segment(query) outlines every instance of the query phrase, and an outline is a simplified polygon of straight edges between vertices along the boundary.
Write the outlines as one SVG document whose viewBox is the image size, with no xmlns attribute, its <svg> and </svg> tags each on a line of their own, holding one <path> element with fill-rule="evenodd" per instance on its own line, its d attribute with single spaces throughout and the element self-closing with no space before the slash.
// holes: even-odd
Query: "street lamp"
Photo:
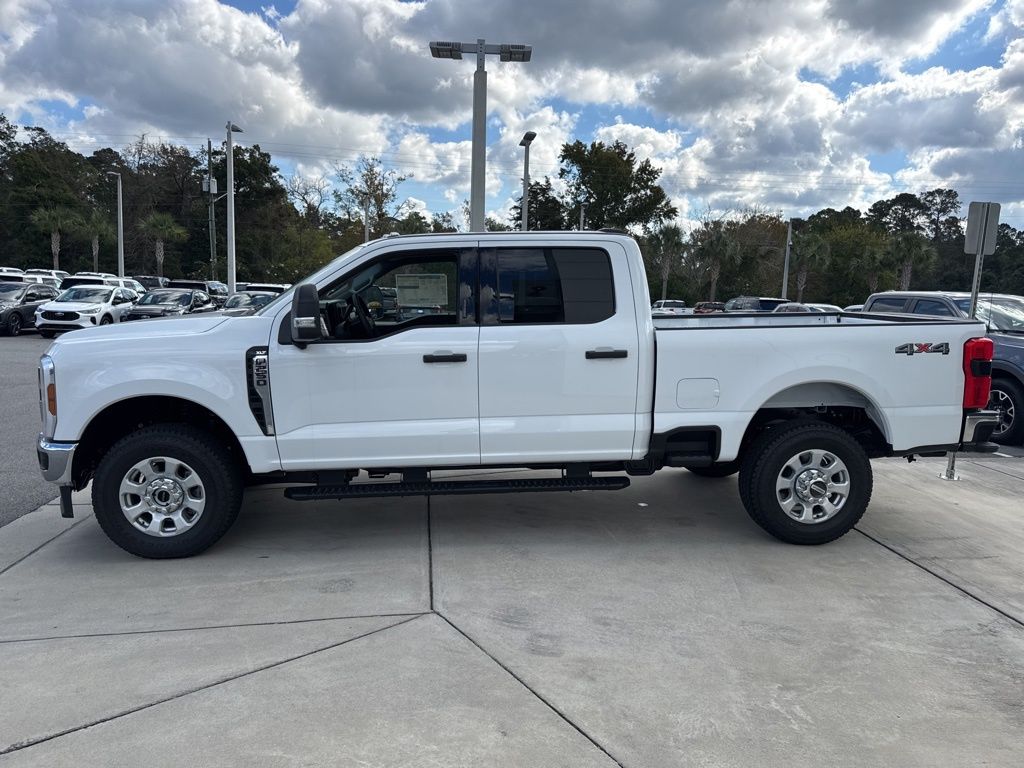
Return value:
<svg viewBox="0 0 1024 768">
<path fill-rule="evenodd" d="M 117 181 L 117 221 L 118 237 L 117 241 L 118 263 L 118 277 L 124 278 L 125 267 L 124 260 L 123 215 L 122 180 L 119 172 L 108 171 L 106 175 L 116 177 Z"/>
<path fill-rule="evenodd" d="M 521 230 L 525 232 L 528 228 L 529 178 L 529 158 L 530 146 L 536 137 L 536 133 L 532 131 L 528 131 L 524 135 L 519 145 L 524 147 L 523 192 L 521 206 Z"/>
<path fill-rule="evenodd" d="M 229 120 L 226 125 L 227 138 L 226 143 L 227 165 L 226 191 L 227 197 L 227 279 L 229 293 L 235 293 L 236 261 L 235 236 L 234 185 L 233 158 L 233 133 L 237 132 L 241 133 L 242 129 Z"/>
<path fill-rule="evenodd" d="M 519 44 L 486 44 L 484 39 L 479 39 L 474 43 L 446 42 L 433 41 L 428 44 L 433 58 L 461 60 L 464 53 L 476 55 L 477 68 L 474 74 L 473 97 L 472 146 L 470 205 L 470 231 L 484 231 L 486 127 L 486 94 L 487 74 L 485 68 L 485 58 L 487 54 L 498 55 L 501 62 L 529 62 L 532 55 L 532 46 Z"/>
</svg>

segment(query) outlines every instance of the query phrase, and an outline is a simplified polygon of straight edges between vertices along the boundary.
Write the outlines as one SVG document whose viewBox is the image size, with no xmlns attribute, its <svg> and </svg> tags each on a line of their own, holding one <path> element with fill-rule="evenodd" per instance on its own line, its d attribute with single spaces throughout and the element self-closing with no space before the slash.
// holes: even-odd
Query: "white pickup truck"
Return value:
<svg viewBox="0 0 1024 768">
<path fill-rule="evenodd" d="M 872 491 L 871 457 L 937 455 L 954 449 L 988 451 L 997 414 L 986 411 L 993 350 L 982 323 L 960 319 L 858 314 L 710 314 L 653 321 L 641 253 L 635 241 L 622 233 L 597 231 L 425 235 L 384 238 L 349 251 L 250 317 L 192 316 L 82 330 L 62 336 L 41 359 L 39 375 L 43 426 L 37 449 L 43 475 L 60 486 L 62 514 L 72 515 L 71 492 L 91 482 L 95 516 L 112 541 L 136 555 L 159 558 L 195 555 L 215 542 L 233 525 L 247 484 L 282 483 L 290 499 L 309 500 L 436 494 L 621 489 L 635 476 L 677 466 L 711 478 L 739 473 L 740 496 L 752 519 L 777 538 L 802 545 L 828 542 L 847 532 L 864 513 Z M 512 467 L 562 470 L 539 478 L 438 478 L 434 469 Z"/>
</svg>

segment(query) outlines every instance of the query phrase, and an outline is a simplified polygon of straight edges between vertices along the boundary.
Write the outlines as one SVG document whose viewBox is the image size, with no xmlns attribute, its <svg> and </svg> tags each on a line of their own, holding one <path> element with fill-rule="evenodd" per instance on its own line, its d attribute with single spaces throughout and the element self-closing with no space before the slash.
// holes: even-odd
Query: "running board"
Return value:
<svg viewBox="0 0 1024 768">
<path fill-rule="evenodd" d="M 630 486 L 630 478 L 622 476 L 610 477 L 556 478 L 451 481 L 447 480 L 417 482 L 377 483 L 364 483 L 330 486 L 305 486 L 286 488 L 284 493 L 287 498 L 298 501 L 311 501 L 333 499 L 433 495 L 489 494 L 500 493 L 600 490 L 619 490 Z"/>
</svg>

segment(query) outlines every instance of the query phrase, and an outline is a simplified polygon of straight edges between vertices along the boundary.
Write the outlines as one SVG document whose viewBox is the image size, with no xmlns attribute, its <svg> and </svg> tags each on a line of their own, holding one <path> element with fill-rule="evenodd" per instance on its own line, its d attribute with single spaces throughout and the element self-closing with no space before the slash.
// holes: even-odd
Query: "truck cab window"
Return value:
<svg viewBox="0 0 1024 768">
<path fill-rule="evenodd" d="M 500 324 L 583 324 L 599 322 L 614 315 L 614 287 L 610 260 L 606 251 L 590 248 L 510 248 L 497 250 L 498 293 L 497 300 L 497 313 Z"/>
<path fill-rule="evenodd" d="M 414 327 L 460 325 L 460 296 L 469 297 L 473 294 L 470 286 L 459 286 L 459 251 L 421 251 L 389 254 L 379 260 L 366 264 L 320 291 L 321 312 L 327 331 L 327 337 L 334 340 L 362 340 L 386 336 Z"/>
</svg>

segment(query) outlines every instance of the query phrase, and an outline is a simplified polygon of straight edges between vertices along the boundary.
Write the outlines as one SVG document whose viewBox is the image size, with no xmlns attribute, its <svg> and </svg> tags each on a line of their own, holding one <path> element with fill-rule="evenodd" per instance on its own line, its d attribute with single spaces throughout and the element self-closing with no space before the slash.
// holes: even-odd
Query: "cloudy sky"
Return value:
<svg viewBox="0 0 1024 768">
<path fill-rule="evenodd" d="M 365 153 L 412 177 L 401 189 L 431 211 L 455 210 L 468 195 L 472 61 L 431 60 L 426 43 L 431 39 L 528 43 L 534 58 L 528 65 L 489 61 L 488 209 L 504 212 L 520 188 L 522 132 L 538 132 L 531 153 L 532 175 L 556 174 L 558 150 L 564 141 L 622 140 L 663 169 L 662 182 L 685 218 L 707 207 L 722 211 L 756 204 L 797 216 L 825 206 L 865 205 L 896 192 L 953 185 L 964 199 L 1003 202 L 1003 220 L 1024 229 L 1024 0 L 433 0 L 40 0 L 0 0 L 0 110 L 18 123 L 42 125 L 81 151 L 123 146 L 142 133 L 199 148 L 231 118 L 246 130 L 240 138 L 271 151 L 284 172 L 317 173 Z"/>
</svg>

